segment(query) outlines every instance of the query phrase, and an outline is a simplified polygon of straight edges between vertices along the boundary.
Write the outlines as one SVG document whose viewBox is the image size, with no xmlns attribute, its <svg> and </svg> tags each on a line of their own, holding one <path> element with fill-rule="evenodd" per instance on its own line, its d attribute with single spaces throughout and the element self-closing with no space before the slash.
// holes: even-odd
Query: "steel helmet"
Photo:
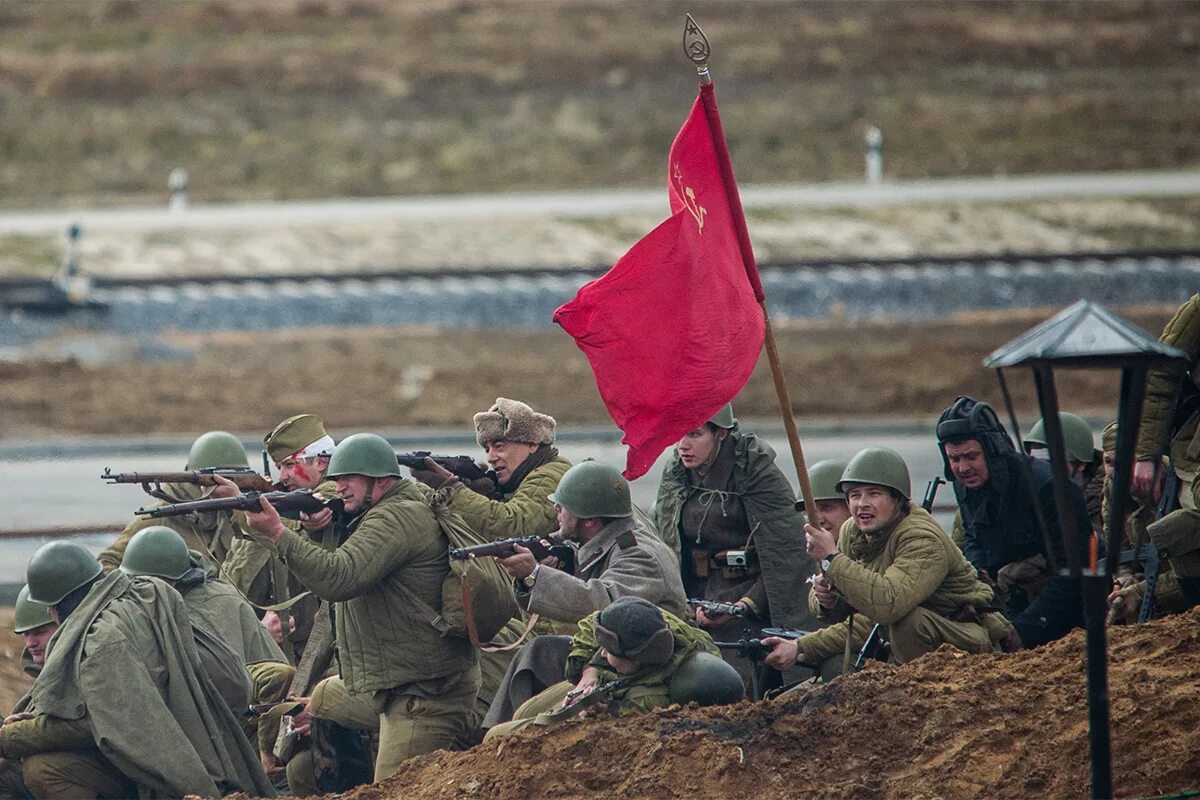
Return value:
<svg viewBox="0 0 1200 800">
<path fill-rule="evenodd" d="M 847 484 L 858 483 L 879 485 L 894 489 L 902 494 L 906 500 L 911 498 L 911 482 L 908 468 L 901 454 L 889 448 L 876 446 L 862 449 L 850 459 L 837 485 L 838 491 L 844 494 L 847 490 Z"/>
<path fill-rule="evenodd" d="M 370 433 L 357 433 L 345 438 L 335 447 L 327 472 L 327 477 L 332 478 L 345 475 L 361 475 L 373 478 L 401 476 L 396 454 L 392 447 L 383 437 Z"/>
<path fill-rule="evenodd" d="M 732 407 L 728 402 L 707 421 L 719 428 L 726 429 L 732 429 L 737 425 L 737 421 L 733 414 Z"/>
<path fill-rule="evenodd" d="M 548 496 L 549 501 L 560 505 L 576 518 L 583 519 L 602 517 L 629 517 L 633 515 L 629 484 L 616 468 L 593 460 L 587 460 L 573 466 L 565 472 L 554 492 Z"/>
<path fill-rule="evenodd" d="M 1093 434 L 1088 424 L 1079 416 L 1066 412 L 1060 412 L 1059 416 L 1067 458 L 1082 463 L 1092 463 L 1103 455 L 1095 448 Z M 1036 448 L 1049 448 L 1045 431 L 1044 419 L 1038 419 L 1024 439 L 1027 454 Z"/>
<path fill-rule="evenodd" d="M 823 460 L 811 466 L 808 471 L 809 482 L 814 496 L 814 501 L 833 500 L 845 500 L 845 495 L 838 489 L 838 484 L 846 467 L 846 462 L 835 460 Z M 804 511 L 806 506 L 802 497 L 795 505 L 796 510 Z"/>
<path fill-rule="evenodd" d="M 40 628 L 53 622 L 49 615 L 47 606 L 29 600 L 29 589 L 27 585 L 21 587 L 15 602 L 14 615 L 14 632 L 19 634 Z"/>
<path fill-rule="evenodd" d="M 102 572 L 101 564 L 84 548 L 75 542 L 55 541 L 41 546 L 31 558 L 27 567 L 27 580 L 29 601 L 47 606 L 55 605 L 74 590 L 86 584 Z"/>
<path fill-rule="evenodd" d="M 669 694 L 671 702 L 683 704 L 694 702 L 702 706 L 734 704 L 744 698 L 744 685 L 736 669 L 722 659 L 707 652 L 699 651 L 687 657 L 671 676 Z"/>
<path fill-rule="evenodd" d="M 242 443 L 236 436 L 224 431 L 210 431 L 197 438 L 190 448 L 186 469 L 193 470 L 220 468 L 249 468 L 249 459 Z"/>
<path fill-rule="evenodd" d="M 123 555 L 121 570 L 127 574 L 158 577 L 176 581 L 192 568 L 186 543 L 178 532 L 162 525 L 155 525 L 141 530 L 132 537 Z"/>
</svg>

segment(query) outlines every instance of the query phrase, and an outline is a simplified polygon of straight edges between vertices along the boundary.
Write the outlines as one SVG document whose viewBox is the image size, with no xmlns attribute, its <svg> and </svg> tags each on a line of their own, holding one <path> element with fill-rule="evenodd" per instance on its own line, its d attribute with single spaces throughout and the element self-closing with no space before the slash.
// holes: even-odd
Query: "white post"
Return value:
<svg viewBox="0 0 1200 800">
<path fill-rule="evenodd" d="M 186 210 L 188 202 L 187 198 L 188 176 L 186 169 L 179 167 L 172 170 L 169 176 L 168 185 L 170 193 L 169 210 L 174 213 L 180 213 Z"/>
<path fill-rule="evenodd" d="M 865 137 L 867 147 L 865 160 L 866 164 L 866 182 L 873 185 L 882 182 L 883 166 L 883 135 L 880 129 L 874 126 L 868 126 Z"/>
</svg>

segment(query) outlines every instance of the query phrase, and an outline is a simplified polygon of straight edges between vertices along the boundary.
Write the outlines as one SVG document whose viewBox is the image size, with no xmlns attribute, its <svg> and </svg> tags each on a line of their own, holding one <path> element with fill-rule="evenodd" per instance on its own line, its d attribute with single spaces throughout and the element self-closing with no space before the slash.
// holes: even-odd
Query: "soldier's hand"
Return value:
<svg viewBox="0 0 1200 800">
<path fill-rule="evenodd" d="M 241 489 L 234 483 L 228 479 L 220 475 L 212 475 L 216 484 L 208 495 L 209 498 L 224 498 L 235 497 L 241 494 Z"/>
<path fill-rule="evenodd" d="M 1140 609 L 1141 593 L 1133 586 L 1117 587 L 1108 597 L 1109 613 L 1109 624 L 1127 624 L 1137 620 Z"/>
<path fill-rule="evenodd" d="M 772 651 L 765 656 L 764 663 L 778 670 L 783 671 L 795 666 L 798 660 L 799 652 L 797 640 L 786 639 L 779 637 L 767 637 L 762 640 L 763 644 L 771 647 Z"/>
<path fill-rule="evenodd" d="M 256 511 L 246 510 L 246 517 L 250 527 L 274 543 L 278 542 L 285 531 L 280 517 L 276 509 L 264 498 L 260 498 L 260 509 Z"/>
<path fill-rule="evenodd" d="M 266 611 L 261 622 L 278 645 L 283 643 L 280 616 L 275 611 Z M 294 633 L 296 625 L 294 618 L 288 615 L 290 633 Z"/>
<path fill-rule="evenodd" d="M 819 561 L 837 552 L 837 545 L 832 533 L 822 528 L 806 523 L 804 527 L 807 553 L 813 561 Z"/>
<path fill-rule="evenodd" d="M 274 776 L 280 774 L 285 768 L 284 764 L 277 758 L 273 752 L 267 751 L 260 751 L 260 760 L 265 773 L 269 776 Z"/>
<path fill-rule="evenodd" d="M 320 531 L 327 527 L 332 520 L 333 512 L 331 508 L 325 508 L 313 514 L 300 513 L 301 524 L 306 531 L 315 532 Z"/>
<path fill-rule="evenodd" d="M 819 604 L 824 608 L 831 609 L 836 606 L 839 597 L 828 579 L 824 574 L 814 576 L 812 583 L 813 591 Z"/>
<path fill-rule="evenodd" d="M 1161 461 L 1152 459 L 1137 462 L 1134 467 L 1131 483 L 1131 493 L 1136 497 L 1158 501 L 1162 491 L 1162 482 L 1160 478 Z"/>
<path fill-rule="evenodd" d="M 702 628 L 717 627 L 737 618 L 733 615 L 726 614 L 714 615 L 710 615 L 702 608 L 697 607 L 695 616 L 697 622 Z M 738 602 L 733 605 L 746 609 L 746 607 L 744 603 Z"/>
<path fill-rule="evenodd" d="M 17 712 L 19 713 L 12 714 L 4 718 L 2 725 L 8 725 L 13 723 L 31 719 L 33 719 L 35 715 L 33 713 L 25 712 Z"/>
<path fill-rule="evenodd" d="M 600 673 L 595 667 L 588 665 L 582 672 L 580 680 L 573 689 L 569 691 L 564 701 L 564 706 L 577 699 L 591 693 L 597 689 L 599 685 Z"/>
<path fill-rule="evenodd" d="M 1024 649 L 1024 644 L 1018 631 L 1014 628 L 1004 639 L 1000 640 L 1000 644 L 1004 652 L 1015 652 Z"/>
<path fill-rule="evenodd" d="M 514 545 L 514 554 L 506 557 L 497 557 L 497 561 L 504 570 L 512 577 L 517 580 L 521 580 L 533 572 L 538 563 L 530 550 L 520 545 Z"/>
<path fill-rule="evenodd" d="M 306 735 L 310 732 L 311 726 L 311 720 L 309 714 L 308 705 L 311 698 L 305 697 L 294 698 L 295 701 L 304 703 L 304 707 L 294 715 L 287 717 L 288 723 L 292 731 L 298 735 Z"/>
<path fill-rule="evenodd" d="M 447 481 L 453 478 L 454 474 L 429 457 L 424 457 L 424 468 L 409 468 L 413 479 L 431 487 L 437 489 L 444 485 Z"/>
</svg>

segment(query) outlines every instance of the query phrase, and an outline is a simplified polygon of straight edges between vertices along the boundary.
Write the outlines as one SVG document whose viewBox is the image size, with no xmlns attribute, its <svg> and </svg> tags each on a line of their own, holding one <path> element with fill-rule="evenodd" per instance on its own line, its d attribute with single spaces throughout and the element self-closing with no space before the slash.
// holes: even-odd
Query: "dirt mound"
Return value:
<svg viewBox="0 0 1200 800">
<path fill-rule="evenodd" d="M 22 638 L 13 632 L 13 608 L 0 608 L 0 714 L 6 715 L 32 684 L 31 679 L 22 672 L 20 661 L 24 645 Z"/>
<path fill-rule="evenodd" d="M 876 667 L 830 684 L 797 701 L 768 705 L 741 704 L 721 710 L 669 709 L 638 718 L 559 725 L 461 753 L 440 753 L 413 761 L 395 778 L 344 796 L 351 800 L 472 797 L 505 798 L 604 796 L 672 798 L 973 798 L 1084 797 L 1089 795 L 1089 757 L 1083 632 L 1041 649 L 1013 655 L 970 656 L 945 648 L 902 668 Z M 1120 797 L 1162 794 L 1200 785 L 1200 713 L 1194 678 L 1200 666 L 1200 610 L 1170 619 L 1109 632 L 1114 784 Z"/>
</svg>

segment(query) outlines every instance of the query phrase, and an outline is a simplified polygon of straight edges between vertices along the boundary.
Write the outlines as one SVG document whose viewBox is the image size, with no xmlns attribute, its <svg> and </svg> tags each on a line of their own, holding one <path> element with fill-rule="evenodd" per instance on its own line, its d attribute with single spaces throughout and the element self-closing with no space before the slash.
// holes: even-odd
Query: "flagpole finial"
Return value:
<svg viewBox="0 0 1200 800">
<path fill-rule="evenodd" d="M 695 64 L 698 75 L 702 83 L 711 83 L 711 78 L 708 67 L 708 61 L 711 51 L 709 41 L 700 27 L 689 12 L 686 17 L 683 41 L 683 47 L 687 58 Z"/>
</svg>

